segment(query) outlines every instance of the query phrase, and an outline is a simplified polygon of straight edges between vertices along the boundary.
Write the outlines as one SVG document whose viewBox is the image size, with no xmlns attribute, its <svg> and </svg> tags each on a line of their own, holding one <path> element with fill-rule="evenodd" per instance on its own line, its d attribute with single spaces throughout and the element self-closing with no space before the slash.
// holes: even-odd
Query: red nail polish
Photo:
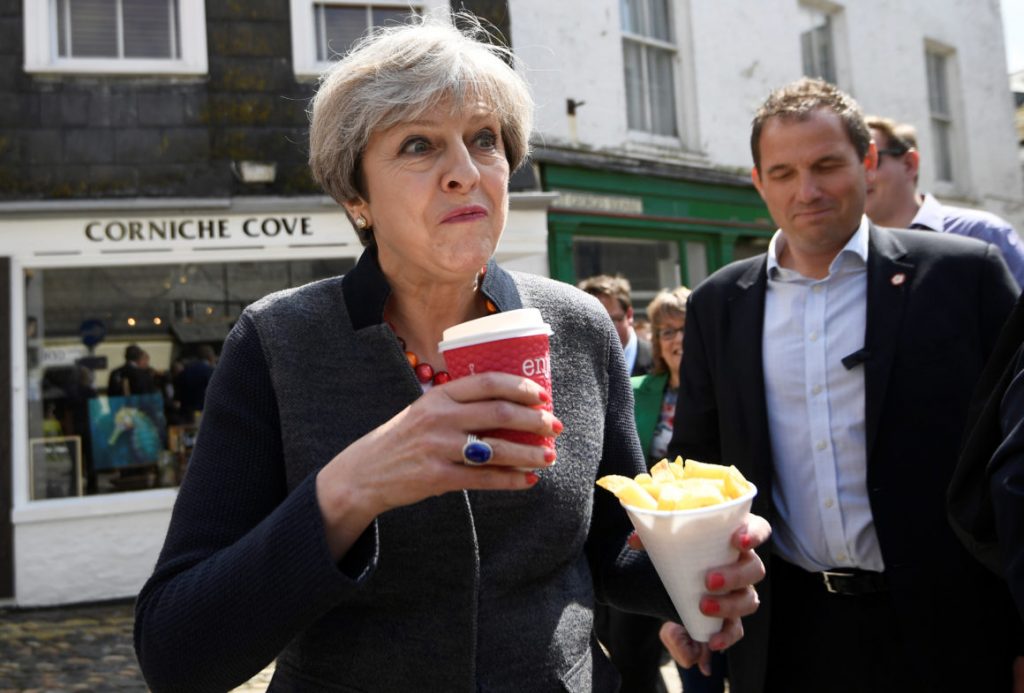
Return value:
<svg viewBox="0 0 1024 693">
<path fill-rule="evenodd" d="M 546 463 L 551 464 L 555 462 L 557 458 L 556 450 L 551 449 L 545 449 L 544 455 L 544 459 Z"/>
<path fill-rule="evenodd" d="M 745 550 L 751 548 L 752 542 L 751 537 L 747 534 L 743 534 L 740 539 L 741 548 Z"/>
<path fill-rule="evenodd" d="M 702 612 L 708 615 L 714 615 L 719 613 L 721 607 L 718 601 L 709 597 L 705 597 L 701 599 L 700 607 Z"/>
<path fill-rule="evenodd" d="M 706 582 L 709 590 L 718 590 L 724 587 L 725 583 L 725 579 L 723 575 L 717 572 L 715 573 L 710 573 L 707 577 Z"/>
<path fill-rule="evenodd" d="M 561 421 L 557 419 L 555 419 L 552 424 L 552 428 L 555 433 L 559 434 L 563 431 L 564 427 Z"/>
<path fill-rule="evenodd" d="M 538 395 L 541 402 L 546 404 L 552 402 L 551 395 L 545 390 L 541 390 Z"/>
<path fill-rule="evenodd" d="M 720 651 L 726 649 L 725 643 L 721 638 L 717 637 L 712 637 L 710 640 L 708 645 L 710 650 L 716 651 Z"/>
<path fill-rule="evenodd" d="M 528 472 L 524 475 L 525 477 L 525 481 L 528 486 L 533 486 L 538 482 L 540 477 L 536 474 L 532 472 Z"/>
</svg>

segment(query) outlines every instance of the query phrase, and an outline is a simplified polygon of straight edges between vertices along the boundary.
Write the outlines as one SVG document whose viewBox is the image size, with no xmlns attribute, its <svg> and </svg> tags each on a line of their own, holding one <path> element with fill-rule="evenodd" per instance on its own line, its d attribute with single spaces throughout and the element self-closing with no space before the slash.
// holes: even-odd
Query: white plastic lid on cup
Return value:
<svg viewBox="0 0 1024 693">
<path fill-rule="evenodd" d="M 540 335 L 551 335 L 553 332 L 548 324 L 544 322 L 539 310 L 535 308 L 526 308 L 497 313 L 455 325 L 444 331 L 438 347 L 441 352 L 487 342 L 520 337 Z"/>
</svg>

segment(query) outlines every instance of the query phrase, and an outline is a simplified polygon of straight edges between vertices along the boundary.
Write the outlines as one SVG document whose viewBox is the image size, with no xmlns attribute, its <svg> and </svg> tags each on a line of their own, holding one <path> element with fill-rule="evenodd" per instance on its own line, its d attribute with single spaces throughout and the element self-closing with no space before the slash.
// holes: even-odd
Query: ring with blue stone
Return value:
<svg viewBox="0 0 1024 693">
<path fill-rule="evenodd" d="M 477 466 L 486 464 L 493 458 L 493 450 L 492 446 L 473 434 L 468 434 L 467 440 L 462 449 L 463 460 L 466 465 Z"/>
</svg>

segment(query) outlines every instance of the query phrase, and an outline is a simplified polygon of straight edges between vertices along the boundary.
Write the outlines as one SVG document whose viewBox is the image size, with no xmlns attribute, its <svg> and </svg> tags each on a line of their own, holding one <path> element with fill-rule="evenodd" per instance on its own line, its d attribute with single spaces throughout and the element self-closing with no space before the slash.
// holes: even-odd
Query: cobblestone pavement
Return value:
<svg viewBox="0 0 1024 693">
<path fill-rule="evenodd" d="M 143 692 L 147 690 L 134 654 L 132 641 L 133 611 L 131 602 L 121 602 L 30 610 L 0 609 L 0 693 L 63 693 L 68 691 L 95 692 Z M 266 691 L 273 671 L 272 665 L 233 693 L 253 693 Z"/>
<path fill-rule="evenodd" d="M 133 643 L 133 605 L 128 601 L 40 609 L 0 609 L 0 693 L 143 692 L 147 690 L 134 654 Z M 266 690 L 273 672 L 272 665 L 231 693 L 261 693 Z M 662 669 L 668 693 L 680 693 L 681 689 L 674 667 L 667 665 Z"/>
</svg>

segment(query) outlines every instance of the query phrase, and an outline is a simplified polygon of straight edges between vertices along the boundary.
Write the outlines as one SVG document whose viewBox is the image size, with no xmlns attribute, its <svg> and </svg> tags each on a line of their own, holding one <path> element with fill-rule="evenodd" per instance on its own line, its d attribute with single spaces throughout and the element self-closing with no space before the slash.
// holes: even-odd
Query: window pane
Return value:
<svg viewBox="0 0 1024 693">
<path fill-rule="evenodd" d="M 672 42 L 672 34 L 670 21 L 668 0 L 650 0 L 650 29 L 647 35 L 668 42 Z"/>
<path fill-rule="evenodd" d="M 687 274 L 686 279 L 690 288 L 695 287 L 708 276 L 708 270 L 707 247 L 704 242 L 696 241 L 687 241 L 685 245 Z"/>
<path fill-rule="evenodd" d="M 926 52 L 929 99 L 930 109 L 933 115 L 949 115 L 948 96 L 946 74 L 946 58 L 938 53 Z"/>
<path fill-rule="evenodd" d="M 622 30 L 625 32 L 638 34 L 643 33 L 642 29 L 640 9 L 640 2 L 643 0 L 620 0 L 620 10 L 622 26 Z"/>
<path fill-rule="evenodd" d="M 574 271 L 578 280 L 598 274 L 621 275 L 629 279 L 632 289 L 631 293 L 635 311 L 642 314 L 647 304 L 660 289 L 677 286 L 680 282 L 678 251 L 676 242 L 632 239 L 582 237 L 573 238 Z"/>
<path fill-rule="evenodd" d="M 60 57 L 68 57 L 67 36 L 67 0 L 57 0 L 56 4 L 57 40 L 57 55 Z"/>
<path fill-rule="evenodd" d="M 804 28 L 800 35 L 803 70 L 805 75 L 811 77 L 819 77 L 831 83 L 836 83 L 836 77 L 832 31 L 832 20 L 831 15 L 816 8 L 800 5 L 800 11 L 801 23 Z"/>
<path fill-rule="evenodd" d="M 648 129 L 646 111 L 646 97 L 643 78 L 643 61 L 642 46 L 627 40 L 623 42 L 624 50 L 625 83 L 626 91 L 628 128 L 636 130 L 644 130 Z"/>
<path fill-rule="evenodd" d="M 68 52 L 70 57 L 118 57 L 116 5 L 114 0 L 74 0 L 70 5 L 71 18 L 71 38 Z"/>
<path fill-rule="evenodd" d="M 178 22 L 172 22 L 171 15 L 172 8 L 167 0 L 123 0 L 124 58 L 176 58 L 171 49 L 177 42 L 172 40 L 171 29 Z"/>
<path fill-rule="evenodd" d="M 657 134 L 672 136 L 676 135 L 676 121 L 672 63 L 673 54 L 668 51 L 647 47 L 646 51 L 648 59 L 648 74 L 650 83 L 651 109 L 651 131 Z"/>
<path fill-rule="evenodd" d="M 372 22 L 374 27 L 387 27 L 399 25 L 407 23 L 411 16 L 415 15 L 406 9 L 390 8 L 380 8 L 374 7 L 372 10 Z"/>
<path fill-rule="evenodd" d="M 948 122 L 932 119 L 933 146 L 935 147 L 936 174 L 937 180 L 953 181 L 953 173 L 950 128 Z"/>
<path fill-rule="evenodd" d="M 27 388 L 28 438 L 40 439 L 46 466 L 66 470 L 68 455 L 80 453 L 85 473 L 86 494 L 178 485 L 195 430 L 175 406 L 173 372 L 196 356 L 200 344 L 211 344 L 219 354 L 223 339 L 245 305 L 273 291 L 340 274 L 354 266 L 351 258 L 279 262 L 179 264 L 133 267 L 31 269 L 25 271 L 25 311 L 28 318 Z M 111 371 L 123 365 L 126 346 L 137 343 L 149 356 L 150 376 L 128 378 L 140 391 L 109 392 Z M 55 477 L 36 467 L 30 482 L 33 499 L 68 495 L 66 473 Z M 90 349 L 81 342 L 85 324 L 105 327 L 106 337 Z M 141 425 L 116 435 L 118 413 L 145 415 Z"/>
<path fill-rule="evenodd" d="M 366 6 L 353 7 L 317 6 L 323 8 L 323 38 L 325 45 L 318 48 L 318 53 L 326 56 L 330 59 L 336 59 L 348 52 L 354 43 L 368 31 L 368 14 Z"/>
</svg>

